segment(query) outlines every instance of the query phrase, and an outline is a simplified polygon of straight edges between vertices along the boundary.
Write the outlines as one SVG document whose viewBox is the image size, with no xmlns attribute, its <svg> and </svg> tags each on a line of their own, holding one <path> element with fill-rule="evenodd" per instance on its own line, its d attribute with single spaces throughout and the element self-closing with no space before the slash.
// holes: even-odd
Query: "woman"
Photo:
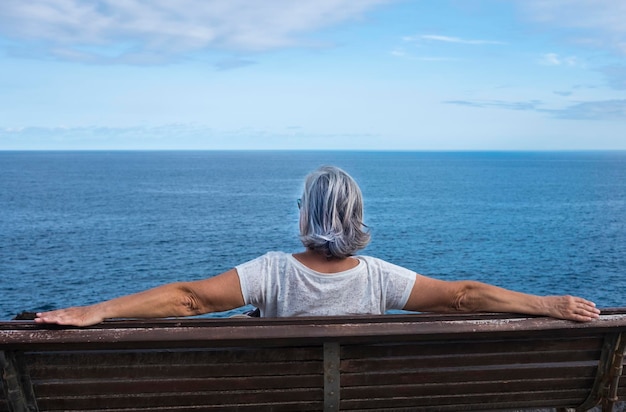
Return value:
<svg viewBox="0 0 626 412">
<path fill-rule="evenodd" d="M 258 307 L 263 317 L 318 315 L 384 314 L 389 309 L 430 312 L 508 312 L 549 316 L 577 321 L 590 321 L 598 317 L 600 312 L 594 303 L 582 298 L 569 296 L 538 296 L 520 293 L 474 281 L 444 281 L 433 279 L 373 257 L 354 255 L 368 244 L 370 237 L 363 223 L 363 208 L 361 192 L 355 181 L 341 169 L 334 167 L 322 167 L 307 176 L 302 197 L 298 202 L 300 209 L 300 236 L 306 251 L 292 255 L 281 252 L 271 252 L 214 277 L 198 281 L 172 283 L 142 292 L 87 306 L 56 310 L 37 314 L 36 322 L 81 326 L 93 325 L 109 318 L 143 318 L 188 316 L 228 310 L 250 304 Z"/>
</svg>

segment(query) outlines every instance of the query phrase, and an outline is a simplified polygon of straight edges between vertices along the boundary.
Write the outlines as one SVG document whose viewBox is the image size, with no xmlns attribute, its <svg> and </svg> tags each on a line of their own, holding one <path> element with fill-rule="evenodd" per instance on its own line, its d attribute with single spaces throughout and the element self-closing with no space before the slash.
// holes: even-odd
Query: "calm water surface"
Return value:
<svg viewBox="0 0 626 412">
<path fill-rule="evenodd" d="M 198 279 L 216 274 L 270 250 L 299 251 L 297 204 L 305 174 L 322 164 L 333 164 L 344 168 L 358 180 L 364 193 L 366 221 L 372 232 L 372 242 L 364 252 L 442 279 L 476 279 L 527 292 L 542 294 L 577 294 L 595 300 L 600 307 L 626 306 L 626 152 L 485 153 L 359 152 L 0 152 L 0 319 L 8 319 L 23 310 L 40 310 L 99 301 L 172 281 Z"/>
</svg>

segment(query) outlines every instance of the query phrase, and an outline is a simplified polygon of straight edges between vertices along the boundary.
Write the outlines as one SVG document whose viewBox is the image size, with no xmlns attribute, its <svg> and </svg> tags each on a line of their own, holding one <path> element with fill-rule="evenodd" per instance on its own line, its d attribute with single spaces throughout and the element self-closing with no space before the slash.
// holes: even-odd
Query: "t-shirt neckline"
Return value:
<svg viewBox="0 0 626 412">
<path fill-rule="evenodd" d="M 302 269 L 311 274 L 322 277 L 334 277 L 346 275 L 350 275 L 355 272 L 361 269 L 365 262 L 357 256 L 351 256 L 358 260 L 358 264 L 354 267 L 344 271 L 329 273 L 320 272 L 313 269 L 307 266 L 296 258 L 290 253 L 286 253 L 287 257 L 297 266 Z"/>
</svg>

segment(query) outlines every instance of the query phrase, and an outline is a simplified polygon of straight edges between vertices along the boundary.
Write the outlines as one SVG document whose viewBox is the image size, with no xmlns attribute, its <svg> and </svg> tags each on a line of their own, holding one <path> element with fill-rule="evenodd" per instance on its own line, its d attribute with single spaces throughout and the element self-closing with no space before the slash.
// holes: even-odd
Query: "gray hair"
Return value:
<svg viewBox="0 0 626 412">
<path fill-rule="evenodd" d="M 304 193 L 301 200 L 300 221 L 300 239 L 305 247 L 322 253 L 328 257 L 344 258 L 352 255 L 357 251 L 364 248 L 370 242 L 370 236 L 363 222 L 363 204 L 361 191 L 354 179 L 344 171 L 334 166 L 323 166 L 308 175 L 305 181 Z"/>
</svg>

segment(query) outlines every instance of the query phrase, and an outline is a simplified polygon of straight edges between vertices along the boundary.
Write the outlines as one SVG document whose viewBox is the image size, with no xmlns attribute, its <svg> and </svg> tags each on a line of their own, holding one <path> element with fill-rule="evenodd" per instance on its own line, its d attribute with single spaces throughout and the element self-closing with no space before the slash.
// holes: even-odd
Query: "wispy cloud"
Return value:
<svg viewBox="0 0 626 412">
<path fill-rule="evenodd" d="M 431 62 L 443 62 L 458 61 L 461 59 L 452 57 L 434 56 L 417 56 L 409 52 L 403 48 L 395 48 L 389 53 L 393 56 L 399 58 L 416 61 Z"/>
<path fill-rule="evenodd" d="M 269 130 L 261 128 L 245 127 L 227 130 L 221 130 L 197 124 L 175 123 L 156 126 L 112 127 L 93 126 L 71 127 L 28 127 L 0 128 L 0 150 L 27 150 L 34 148 L 41 150 L 99 150 L 103 149 L 154 150 L 187 149 L 265 149 L 272 144 L 277 148 L 291 149 L 314 148 L 322 140 L 334 148 L 344 149 L 352 147 L 352 142 L 357 140 L 365 144 L 382 140 L 382 136 L 376 132 L 364 133 L 328 133 L 312 132 L 303 127 L 290 125 L 281 130 Z"/>
<path fill-rule="evenodd" d="M 137 149 L 167 149 L 191 147 L 214 144 L 218 145 L 223 144 L 224 138 L 214 130 L 205 126 L 193 124 L 174 123 L 157 126 L 142 126 L 120 127 L 94 126 L 67 127 L 63 126 L 47 127 L 34 127 L 0 128 L 0 148 L 21 150 L 33 147 L 46 150 L 69 149 L 101 149 L 114 148 Z"/>
<path fill-rule="evenodd" d="M 214 66 L 219 70 L 230 70 L 238 68 L 253 65 L 257 63 L 252 60 L 241 58 L 229 58 L 222 60 L 218 61 Z"/>
<path fill-rule="evenodd" d="M 606 0 L 518 0 L 517 4 L 524 11 L 526 16 L 537 23 L 553 29 L 562 28 L 571 29 L 567 35 L 570 42 L 580 45 L 601 49 L 607 49 L 619 55 L 626 55 L 626 11 L 626 1 Z"/>
<path fill-rule="evenodd" d="M 579 64 L 578 59 L 573 56 L 564 57 L 560 56 L 556 53 L 546 53 L 540 58 L 539 63 L 543 65 L 552 66 L 575 66 Z"/>
<path fill-rule="evenodd" d="M 175 2 L 167 0 L 152 0 L 148 2 L 141 0 L 103 0 L 86 2 L 81 0 L 3 0 L 0 9 L 0 34 L 11 38 L 30 42 L 31 55 L 54 57 L 59 59 L 98 63 L 127 63 L 167 61 L 185 53 L 213 48 L 225 52 L 250 53 L 294 46 L 312 46 L 313 42 L 306 39 L 306 35 L 316 29 L 359 18 L 373 8 L 391 0 L 318 0 L 314 2 L 305 2 L 285 0 L 266 0 L 258 3 L 245 0 L 179 0 Z"/>
<path fill-rule="evenodd" d="M 538 100 L 522 101 L 482 100 L 451 100 L 445 101 L 442 103 L 478 108 L 491 108 L 524 111 L 532 111 L 549 115 L 555 118 L 573 120 L 613 120 L 626 121 L 626 99 L 616 99 L 612 100 L 578 102 L 559 109 L 550 109 L 542 108 L 542 102 Z"/>
<path fill-rule="evenodd" d="M 626 65 L 613 65 L 607 66 L 598 70 L 606 76 L 607 82 L 610 87 L 617 90 L 626 90 Z"/>
<path fill-rule="evenodd" d="M 431 34 L 425 34 L 427 35 L 412 36 L 408 36 L 404 38 L 405 41 L 409 41 L 413 42 L 418 41 L 429 41 L 449 43 L 463 44 L 468 45 L 502 45 L 506 43 L 499 41 L 488 40 L 468 39 L 463 39 L 463 38 Z"/>
<path fill-rule="evenodd" d="M 107 127 L 103 126 L 88 126 L 70 127 L 64 126 L 42 127 L 10 127 L 0 128 L 0 139 L 38 136 L 42 138 L 53 135 L 62 136 L 69 140 L 76 138 L 107 136 L 114 134 L 122 137 L 149 138 L 154 139 L 169 138 L 173 135 L 180 134 L 198 134 L 207 133 L 212 130 L 202 125 L 175 123 L 158 126 Z"/>
<path fill-rule="evenodd" d="M 427 44 L 440 43 L 460 45 L 478 46 L 483 45 L 501 45 L 506 43 L 500 41 L 486 40 L 467 39 L 442 35 L 432 34 L 422 34 L 424 35 L 406 36 L 402 37 L 403 46 L 410 44 L 421 48 Z M 439 49 L 427 56 L 423 55 L 417 56 L 411 52 L 407 51 L 404 47 L 397 47 L 391 51 L 391 55 L 396 57 L 418 61 L 433 62 L 459 61 L 460 59 L 456 57 L 442 56 L 436 56 Z"/>
<path fill-rule="evenodd" d="M 541 103 L 539 100 L 521 101 L 486 100 L 449 100 L 442 103 L 457 105 L 481 108 L 498 108 L 511 110 L 532 111 L 536 111 Z"/>
<path fill-rule="evenodd" d="M 560 110 L 552 110 L 546 111 L 555 117 L 563 119 L 578 120 L 613 120 L 626 121 L 626 99 L 613 99 L 615 100 L 592 101 L 576 103 Z"/>
<path fill-rule="evenodd" d="M 391 50 L 390 54 L 395 57 L 404 58 L 410 58 L 414 57 L 403 48 L 395 48 Z"/>
</svg>

